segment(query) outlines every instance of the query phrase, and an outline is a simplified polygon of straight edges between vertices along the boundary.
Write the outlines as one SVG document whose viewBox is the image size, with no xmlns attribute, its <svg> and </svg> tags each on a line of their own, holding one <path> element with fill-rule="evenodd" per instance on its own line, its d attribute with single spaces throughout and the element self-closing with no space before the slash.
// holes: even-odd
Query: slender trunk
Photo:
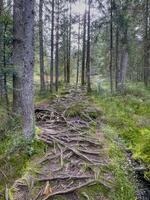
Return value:
<svg viewBox="0 0 150 200">
<path fill-rule="evenodd" d="M 66 19 L 64 14 L 63 18 L 64 16 L 63 23 L 63 48 L 64 46 L 63 51 L 63 62 L 64 70 L 63 68 L 64 74 L 64 83 L 68 82 L 67 81 L 67 49 L 66 51 L 67 47 L 67 46 L 66 42 L 67 44 L 66 40 L 67 42 L 66 37 L 66 22 L 65 18 Z"/>
<path fill-rule="evenodd" d="M 2 68 L 3 62 L 3 52 L 2 54 L 3 50 L 3 24 L 1 20 L 0 22 L 0 92 L 1 100 L 3 100 L 4 94 L 4 81 L 3 66 Z M 0 0 L 0 17 L 2 17 L 3 13 L 3 0 Z"/>
<path fill-rule="evenodd" d="M 81 74 L 81 85 L 84 86 L 85 84 L 85 61 L 86 47 L 86 9 L 85 11 L 84 16 L 84 20 L 83 35 L 83 41 L 82 56 L 82 68 L 81 71 L 82 69 Z"/>
<path fill-rule="evenodd" d="M 53 88 L 53 75 L 54 61 L 54 0 L 52 0 L 52 7 L 51 22 L 51 56 L 50 71 L 50 89 L 52 92 Z"/>
<path fill-rule="evenodd" d="M 8 109 L 9 103 L 8 95 L 7 88 L 7 81 L 6 66 L 6 36 L 7 26 L 6 24 L 4 28 L 3 39 L 4 37 L 3 42 L 3 67 L 4 71 L 3 69 L 4 73 L 3 71 L 4 75 L 4 92 L 5 102 Z"/>
<path fill-rule="evenodd" d="M 112 67 L 113 63 L 112 65 L 113 59 L 113 20 L 112 22 L 113 18 L 113 13 L 112 8 L 113 0 L 111 0 L 111 4 L 110 15 L 110 64 L 109 68 L 110 78 L 110 90 L 112 94 L 113 90 L 113 78 L 112 69 L 113 65 Z"/>
<path fill-rule="evenodd" d="M 149 13 L 149 0 L 145 0 L 145 18 L 144 16 L 145 22 L 145 27 L 144 42 L 144 83 L 146 87 L 148 86 L 149 72 L 149 65 L 148 50 L 148 27 L 149 19 L 148 21 Z"/>
<path fill-rule="evenodd" d="M 44 4 L 43 0 L 40 0 L 39 5 L 39 50 L 40 66 L 40 85 L 41 91 L 45 90 L 45 84 L 44 69 L 44 54 L 43 39 L 43 2 Z"/>
<path fill-rule="evenodd" d="M 90 14 L 91 6 L 91 0 L 89 0 L 88 3 L 88 23 L 87 38 L 87 53 L 86 68 L 87 84 L 87 92 L 90 92 L 91 91 L 91 87 L 90 74 L 90 64 L 91 60 L 90 56 L 91 56 L 90 48 L 91 44 L 90 45 L 91 41 L 89 40 L 91 40 L 90 36 L 91 22 Z"/>
<path fill-rule="evenodd" d="M 59 0 L 57 0 L 57 20 L 56 24 L 57 22 L 56 27 L 56 50 L 55 65 L 55 83 L 56 91 L 58 91 L 58 87 L 59 75 L 59 51 L 58 53 L 59 49 Z"/>
<path fill-rule="evenodd" d="M 72 13 L 71 0 L 70 2 L 70 8 L 69 21 L 68 36 L 68 52 L 67 67 L 67 83 L 70 83 L 70 72 L 71 68 L 70 70 L 71 66 L 70 67 L 71 63 L 71 39 L 72 25 Z"/>
<path fill-rule="evenodd" d="M 77 72 L 76 81 L 76 85 L 78 85 L 79 79 L 79 72 L 80 58 L 80 15 L 79 17 L 79 21 L 78 34 L 78 51 L 77 64 Z"/>
<path fill-rule="evenodd" d="M 119 31 L 118 26 L 117 24 L 116 31 L 116 52 L 115 63 L 116 67 L 115 71 L 116 69 L 115 74 L 116 74 L 115 81 L 116 91 L 118 87 L 118 83 L 119 79 L 118 81 L 119 76 L 118 78 L 119 74 L 118 60 L 119 51 L 118 53 L 119 39 Z"/>
</svg>

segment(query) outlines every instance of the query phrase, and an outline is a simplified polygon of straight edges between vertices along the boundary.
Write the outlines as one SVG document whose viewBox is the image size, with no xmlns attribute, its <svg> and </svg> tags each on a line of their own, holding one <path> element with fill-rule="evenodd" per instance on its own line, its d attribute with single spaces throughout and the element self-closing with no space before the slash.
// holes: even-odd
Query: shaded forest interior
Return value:
<svg viewBox="0 0 150 200">
<path fill-rule="evenodd" d="M 0 0 L 0 199 L 9 200 L 32 200 L 60 199 L 76 200 L 80 199 L 99 200 L 150 200 L 150 194 L 150 0 L 42 0 Z"/>
</svg>

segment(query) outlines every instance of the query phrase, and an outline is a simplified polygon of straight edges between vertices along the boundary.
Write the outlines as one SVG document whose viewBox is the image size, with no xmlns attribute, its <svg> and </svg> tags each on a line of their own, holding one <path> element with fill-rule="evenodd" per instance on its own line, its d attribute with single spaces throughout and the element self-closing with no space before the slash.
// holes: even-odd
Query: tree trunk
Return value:
<svg viewBox="0 0 150 200">
<path fill-rule="evenodd" d="M 119 31 L 118 26 L 117 24 L 116 31 L 116 50 L 115 54 L 116 52 L 115 59 L 115 66 L 116 64 L 115 73 L 115 86 L 117 91 L 119 79 L 118 81 L 119 78 L 118 76 L 119 74 L 119 70 L 118 63 L 119 65 L 118 61 L 119 62 L 118 58 L 119 59 L 118 55 L 119 56 L 118 46 L 119 48 Z"/>
<path fill-rule="evenodd" d="M 44 68 L 44 54 L 43 39 L 43 2 L 44 4 L 43 0 L 40 0 L 39 5 L 39 56 L 40 60 L 39 58 L 40 62 L 40 85 L 41 91 L 45 90 L 45 83 Z"/>
<path fill-rule="evenodd" d="M 113 75 L 112 71 L 113 63 L 113 14 L 112 7 L 113 1 L 111 0 L 110 16 L 110 64 L 109 68 L 110 78 L 110 88 L 111 94 L 113 91 Z"/>
<path fill-rule="evenodd" d="M 79 79 L 79 72 L 80 58 L 80 15 L 79 17 L 79 21 L 78 34 L 78 51 L 77 64 L 77 72 L 76 81 L 76 85 L 78 85 Z"/>
<path fill-rule="evenodd" d="M 53 91 L 53 75 L 54 61 L 54 0 L 52 0 L 52 6 L 51 21 L 51 57 L 50 72 L 50 90 Z"/>
<path fill-rule="evenodd" d="M 3 39 L 3 69 L 4 83 L 4 95 L 5 103 L 8 110 L 9 102 L 7 88 L 7 80 L 6 65 L 6 37 L 7 25 L 4 26 Z"/>
<path fill-rule="evenodd" d="M 14 104 L 14 111 L 16 108 L 18 112 L 19 109 L 21 116 L 22 114 L 22 124 L 23 132 L 25 139 L 30 139 L 33 135 L 34 130 L 33 99 L 33 74 L 34 56 L 34 52 L 33 39 L 34 33 L 33 29 L 34 21 L 34 0 L 14 0 L 14 44 L 13 53 L 14 71 L 14 75 L 13 79 L 14 83 L 14 100 L 13 98 Z"/>
<path fill-rule="evenodd" d="M 70 2 L 70 9 L 69 20 L 68 35 L 68 49 L 67 64 L 67 83 L 70 83 L 70 69 L 71 71 L 70 67 L 71 69 L 70 63 L 71 65 L 71 39 L 72 25 L 72 14 L 71 1 Z"/>
<path fill-rule="evenodd" d="M 3 24 L 0 20 L 0 92 L 1 100 L 3 100 L 4 94 L 4 81 L 3 66 L 3 52 L 2 54 L 3 50 Z M 3 0 L 0 0 L 0 17 L 2 16 L 3 12 Z"/>
<path fill-rule="evenodd" d="M 85 61 L 86 47 L 86 9 L 85 11 L 84 16 L 84 20 L 83 35 L 83 41 L 82 56 L 82 68 L 81 71 L 82 69 L 81 74 L 81 85 L 84 86 L 85 84 Z"/>
<path fill-rule="evenodd" d="M 91 43 L 90 45 L 91 41 L 89 40 L 91 40 L 90 36 L 91 32 L 90 34 L 91 30 L 90 32 L 91 26 L 91 20 L 90 16 L 91 4 L 91 0 L 89 0 L 88 3 L 88 23 L 87 38 L 87 53 L 86 68 L 87 84 L 87 92 L 90 92 L 91 91 L 91 87 L 90 74 L 90 67 L 91 57 L 90 59 L 91 55 L 90 49 Z"/>
<path fill-rule="evenodd" d="M 58 53 L 59 49 L 59 0 L 57 0 L 57 20 L 56 24 L 57 22 L 56 27 L 56 50 L 55 65 L 55 83 L 56 91 L 58 91 L 58 87 L 59 75 L 59 51 Z"/>
<path fill-rule="evenodd" d="M 148 52 L 149 50 L 148 46 L 149 44 L 148 36 L 149 30 L 148 32 L 148 27 L 149 19 L 148 21 L 149 15 L 149 0 L 145 0 L 145 15 L 144 17 L 145 21 L 144 25 L 145 23 L 144 27 L 145 26 L 144 41 L 144 83 L 146 87 L 148 86 L 149 76 L 149 56 L 148 58 L 149 54 Z"/>
</svg>

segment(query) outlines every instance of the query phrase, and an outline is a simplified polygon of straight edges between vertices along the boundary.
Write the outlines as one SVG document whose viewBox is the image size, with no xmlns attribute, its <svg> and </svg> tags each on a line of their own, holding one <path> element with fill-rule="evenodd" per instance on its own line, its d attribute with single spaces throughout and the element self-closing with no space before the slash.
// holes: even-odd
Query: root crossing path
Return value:
<svg viewBox="0 0 150 200">
<path fill-rule="evenodd" d="M 105 144 L 103 135 L 99 132 L 101 111 L 96 109 L 95 107 L 90 105 L 88 98 L 83 90 L 70 89 L 69 92 L 64 92 L 58 97 L 52 98 L 49 102 L 37 106 L 35 110 L 37 125 L 40 129 L 40 134 L 38 134 L 38 138 L 46 144 L 45 155 L 37 158 L 33 161 L 34 165 L 34 169 L 30 169 L 22 178 L 14 183 L 15 192 L 13 194 L 13 198 L 16 200 L 36 200 L 61 199 L 74 200 L 83 199 L 106 200 L 107 198 L 106 194 L 112 190 L 112 174 L 107 168 L 109 160 L 105 151 Z"/>
</svg>

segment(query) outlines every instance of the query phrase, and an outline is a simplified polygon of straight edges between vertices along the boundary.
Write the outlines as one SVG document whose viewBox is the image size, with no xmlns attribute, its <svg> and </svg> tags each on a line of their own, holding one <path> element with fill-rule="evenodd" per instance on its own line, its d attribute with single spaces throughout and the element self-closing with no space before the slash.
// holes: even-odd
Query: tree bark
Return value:
<svg viewBox="0 0 150 200">
<path fill-rule="evenodd" d="M 144 14 L 145 12 L 144 20 L 145 18 L 144 26 L 145 26 L 144 41 L 144 83 L 146 87 L 148 86 L 149 76 L 149 53 L 148 54 L 149 48 L 148 49 L 149 44 L 148 33 L 149 33 L 148 28 L 149 18 L 148 20 L 149 16 L 149 0 L 145 0 L 145 9 Z"/>
<path fill-rule="evenodd" d="M 40 0 L 39 5 L 39 56 L 40 60 L 39 58 L 40 62 L 40 85 L 41 91 L 45 90 L 45 81 L 44 70 L 45 72 L 44 67 L 44 54 L 43 39 L 43 5 L 44 1 L 42 0 Z"/>
<path fill-rule="evenodd" d="M 80 58 L 80 15 L 79 17 L 79 21 L 78 34 L 78 51 L 77 64 L 77 70 L 76 81 L 76 85 L 78 85 L 79 79 L 79 72 Z"/>
<path fill-rule="evenodd" d="M 58 87 L 59 75 L 59 0 L 57 0 L 57 20 L 56 24 L 57 22 L 56 27 L 56 50 L 55 65 L 55 83 L 56 91 L 58 91 Z"/>
<path fill-rule="evenodd" d="M 71 71 L 70 67 L 71 69 L 70 63 L 71 65 L 71 39 L 72 25 L 72 13 L 71 0 L 70 2 L 70 7 L 69 11 L 70 9 L 69 20 L 68 35 L 68 49 L 67 64 L 67 83 L 70 83 L 70 69 Z"/>
<path fill-rule="evenodd" d="M 54 61 L 54 0 L 52 0 L 52 6 L 51 21 L 51 57 L 50 72 L 50 89 L 52 92 L 53 88 L 53 75 Z"/>
<path fill-rule="evenodd" d="M 83 41 L 82 56 L 82 62 L 81 77 L 81 85 L 84 86 L 85 84 L 85 61 L 86 47 L 86 8 L 85 10 L 84 16 L 84 20 L 83 35 Z"/>
<path fill-rule="evenodd" d="M 34 122 L 33 95 L 33 76 L 34 54 L 34 46 L 33 39 L 34 33 L 33 29 L 34 21 L 34 0 L 14 0 L 14 45 L 13 51 L 14 73 L 13 80 L 14 92 L 13 97 L 15 98 L 13 99 L 14 105 L 14 112 L 16 108 L 18 110 L 22 117 L 22 124 L 23 134 L 26 140 L 32 137 L 34 132 Z"/>
<path fill-rule="evenodd" d="M 3 24 L 0 20 L 0 92 L 1 100 L 3 100 L 4 94 L 4 81 L 3 66 L 2 68 L 3 64 Z M 2 16 L 3 12 L 3 0 L 0 0 L 0 17 Z"/>
<path fill-rule="evenodd" d="M 88 23 L 87 38 L 87 56 L 86 65 L 86 69 L 87 85 L 87 92 L 90 92 L 91 90 L 91 86 L 90 73 L 90 69 L 91 65 L 90 67 L 91 57 L 90 59 L 91 55 L 91 43 L 90 39 L 91 40 L 90 36 L 91 32 L 90 34 L 91 30 L 90 31 L 91 27 L 91 18 L 90 14 L 91 6 L 91 0 L 89 0 L 88 3 Z"/>
<path fill-rule="evenodd" d="M 113 13 L 112 8 L 113 10 L 112 5 L 113 4 L 112 0 L 111 1 L 110 16 L 110 63 L 109 67 L 110 79 L 110 90 L 112 94 L 113 90 L 113 75 L 112 71 L 113 63 Z"/>
</svg>

